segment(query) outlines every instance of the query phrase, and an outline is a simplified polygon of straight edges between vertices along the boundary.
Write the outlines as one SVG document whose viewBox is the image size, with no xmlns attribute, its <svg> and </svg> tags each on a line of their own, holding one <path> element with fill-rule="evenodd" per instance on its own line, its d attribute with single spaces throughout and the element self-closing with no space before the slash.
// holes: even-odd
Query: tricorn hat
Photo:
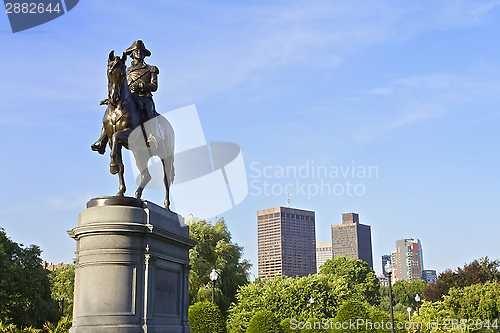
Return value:
<svg viewBox="0 0 500 333">
<path fill-rule="evenodd" d="M 137 40 L 133 42 L 133 44 L 124 52 L 128 55 L 130 55 L 133 51 L 137 49 L 142 49 L 144 52 L 146 57 L 147 56 L 151 56 L 151 52 L 145 48 L 145 46 L 142 40 Z"/>
</svg>

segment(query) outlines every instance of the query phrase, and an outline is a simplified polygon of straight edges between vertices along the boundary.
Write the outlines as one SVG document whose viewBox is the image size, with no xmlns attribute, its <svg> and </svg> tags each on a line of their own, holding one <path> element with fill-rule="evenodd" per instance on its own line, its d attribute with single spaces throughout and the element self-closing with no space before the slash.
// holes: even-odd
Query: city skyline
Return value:
<svg viewBox="0 0 500 333">
<path fill-rule="evenodd" d="M 107 95 L 106 67 L 109 52 L 121 55 L 135 40 L 142 39 L 151 54 L 145 62 L 158 68 L 158 89 L 153 95 L 157 111 L 163 114 L 195 103 L 207 142 L 232 142 L 240 146 L 248 184 L 248 197 L 217 217 L 224 217 L 234 241 L 244 248 L 244 257 L 252 262 L 251 279 L 258 277 L 257 228 L 255 212 L 264 207 L 285 206 L 288 192 L 292 206 L 315 212 L 318 243 L 331 241 L 330 227 L 344 212 L 358 212 L 364 224 L 371 226 L 374 270 L 381 275 L 380 257 L 394 250 L 394 240 L 409 237 L 421 239 L 426 251 L 425 266 L 440 272 L 459 267 L 481 257 L 500 258 L 495 237 L 500 231 L 498 152 L 500 117 L 500 4 L 493 1 L 452 0 L 441 2 L 342 1 L 231 2 L 164 1 L 148 6 L 132 1 L 81 1 L 74 9 L 57 19 L 20 33 L 12 33 L 6 13 L 0 19 L 4 61 L 0 113 L 4 142 L 0 164 L 0 225 L 16 243 L 40 245 L 43 261 L 72 263 L 76 244 L 65 232 L 78 224 L 78 216 L 91 198 L 117 194 L 118 178 L 109 173 L 109 148 L 103 157 L 89 148 L 99 138 L 105 106 L 98 105 Z M 135 192 L 134 166 L 125 153 L 125 180 L 131 197 Z M 165 200 L 163 190 L 146 189 L 142 198 L 160 204 Z M 481 228 L 470 228 L 480 211 L 489 213 Z M 469 247 L 448 248 L 441 240 L 443 235 Z M 131 26 L 129 12 L 145 19 Z"/>
</svg>

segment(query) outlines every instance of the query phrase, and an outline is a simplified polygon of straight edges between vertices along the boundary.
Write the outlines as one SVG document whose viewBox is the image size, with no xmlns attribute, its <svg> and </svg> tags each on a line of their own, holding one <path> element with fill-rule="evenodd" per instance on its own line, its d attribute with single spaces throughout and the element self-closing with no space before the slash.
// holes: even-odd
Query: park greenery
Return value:
<svg viewBox="0 0 500 333">
<path fill-rule="evenodd" d="M 188 221 L 191 237 L 198 243 L 190 252 L 190 263 L 192 267 L 189 283 L 189 321 L 193 333 L 304 332 L 391 332 L 387 327 L 341 327 L 342 323 L 359 320 L 365 323 L 388 323 L 390 303 L 388 287 L 381 286 L 373 270 L 364 261 L 343 257 L 327 260 L 318 273 L 303 277 L 291 277 L 279 276 L 249 281 L 250 262 L 243 259 L 243 248 L 232 242 L 230 233 L 224 219 L 219 219 L 214 223 L 194 218 Z M 456 269 L 443 271 L 434 283 L 428 284 L 421 280 L 409 282 L 398 281 L 392 284 L 392 303 L 397 332 L 449 333 L 462 332 L 499 332 L 500 302 L 500 262 L 484 257 Z M 8 237 L 4 230 L 0 228 L 0 333 L 67 333 L 70 327 L 73 304 L 74 267 L 70 265 L 50 272 L 41 267 L 41 249 L 35 245 L 26 246 L 17 243 Z M 213 268 L 219 274 L 215 284 L 215 304 L 211 304 L 212 286 L 209 275 Z M 423 301 L 416 303 L 415 294 L 421 295 Z M 314 300 L 311 306 L 310 297 Z"/>
<path fill-rule="evenodd" d="M 189 276 L 189 296 L 190 304 L 206 301 L 211 301 L 212 289 L 212 282 L 209 276 L 213 268 L 217 272 L 218 278 L 215 282 L 215 295 L 216 303 L 220 306 L 222 314 L 225 315 L 231 303 L 235 302 L 235 297 L 239 287 L 247 284 L 249 280 L 249 272 L 251 265 L 248 261 L 242 258 L 243 254 L 243 248 L 231 242 L 231 235 L 223 218 L 219 219 L 213 225 L 209 221 L 201 220 L 193 217 L 186 222 L 190 227 L 190 238 L 198 242 L 194 248 L 190 250 L 189 255 L 191 268 Z"/>
</svg>

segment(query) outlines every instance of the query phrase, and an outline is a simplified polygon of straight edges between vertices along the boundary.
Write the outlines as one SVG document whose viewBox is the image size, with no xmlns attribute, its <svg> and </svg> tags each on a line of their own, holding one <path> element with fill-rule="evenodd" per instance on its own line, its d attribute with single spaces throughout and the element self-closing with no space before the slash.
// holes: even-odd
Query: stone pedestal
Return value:
<svg viewBox="0 0 500 333">
<path fill-rule="evenodd" d="M 75 281 L 74 308 L 72 333 L 137 333 L 141 332 L 182 333 L 191 332 L 188 323 L 188 302 L 189 250 L 197 243 L 189 238 L 189 227 L 184 225 L 184 218 L 150 202 L 126 197 L 105 197 L 93 199 L 87 203 L 87 207 L 79 216 L 78 226 L 67 232 L 77 241 L 75 265 L 76 276 Z"/>
</svg>

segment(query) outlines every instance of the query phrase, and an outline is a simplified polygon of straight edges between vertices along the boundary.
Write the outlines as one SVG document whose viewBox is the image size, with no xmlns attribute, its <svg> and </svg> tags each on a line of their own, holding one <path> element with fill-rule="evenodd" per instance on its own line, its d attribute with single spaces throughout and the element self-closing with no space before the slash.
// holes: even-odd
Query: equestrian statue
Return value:
<svg viewBox="0 0 500 333">
<path fill-rule="evenodd" d="M 151 94 L 157 90 L 157 78 L 159 71 L 157 67 L 146 64 L 143 58 L 152 55 L 141 40 L 137 40 L 123 53 L 122 57 L 115 56 L 113 50 L 109 53 L 107 70 L 108 88 L 108 97 L 99 104 L 108 106 L 103 118 L 103 124 L 100 138 L 95 143 L 91 145 L 91 149 L 103 155 L 107 145 L 111 147 L 111 157 L 110 170 L 111 174 L 118 174 L 120 186 L 116 196 L 124 196 L 126 189 L 124 179 L 124 166 L 122 158 L 122 147 L 131 150 L 135 158 L 136 164 L 141 174 L 140 184 L 135 193 L 135 197 L 140 199 L 143 191 L 151 178 L 148 168 L 148 161 L 153 156 L 158 156 L 163 163 L 164 183 L 166 191 L 165 208 L 169 209 L 170 202 L 169 195 L 169 189 L 174 179 L 174 133 L 171 125 L 164 117 L 156 112 L 155 105 Z M 127 55 L 133 59 L 130 67 L 126 67 Z"/>
</svg>

